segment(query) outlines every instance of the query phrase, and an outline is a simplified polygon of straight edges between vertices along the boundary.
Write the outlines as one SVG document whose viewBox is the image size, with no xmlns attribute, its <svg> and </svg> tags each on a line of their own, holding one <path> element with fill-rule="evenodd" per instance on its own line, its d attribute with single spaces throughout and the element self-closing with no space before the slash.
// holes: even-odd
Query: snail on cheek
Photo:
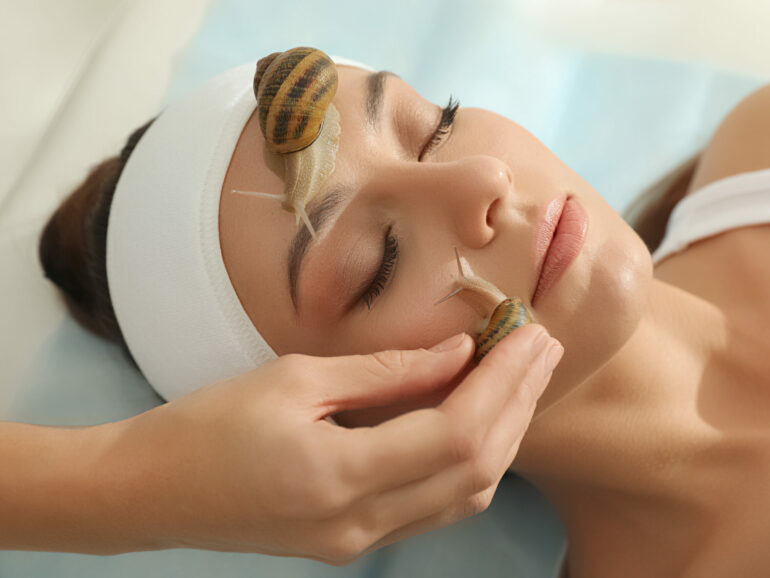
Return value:
<svg viewBox="0 0 770 578">
<path fill-rule="evenodd" d="M 314 48 L 300 47 L 281 53 L 272 53 L 258 61 L 253 86 L 258 105 L 259 124 L 265 139 L 267 152 L 283 160 L 284 190 L 283 194 L 236 190 L 231 192 L 270 198 L 280 201 L 285 210 L 295 213 L 297 225 L 302 220 L 314 239 L 319 239 L 305 210 L 306 206 L 334 171 L 336 155 L 339 147 L 340 114 L 331 102 L 337 90 L 338 76 L 335 64 L 324 52 Z"/>
<path fill-rule="evenodd" d="M 455 246 L 455 253 L 458 270 L 458 275 L 455 279 L 455 283 L 458 287 L 433 305 L 437 305 L 464 291 L 471 291 L 475 297 L 475 303 L 482 317 L 475 337 L 476 347 L 474 359 L 477 363 L 498 343 L 507 335 L 515 329 L 533 321 L 531 313 L 521 300 L 517 297 L 509 298 L 492 283 L 478 276 L 464 273 L 459 253 Z"/>
</svg>

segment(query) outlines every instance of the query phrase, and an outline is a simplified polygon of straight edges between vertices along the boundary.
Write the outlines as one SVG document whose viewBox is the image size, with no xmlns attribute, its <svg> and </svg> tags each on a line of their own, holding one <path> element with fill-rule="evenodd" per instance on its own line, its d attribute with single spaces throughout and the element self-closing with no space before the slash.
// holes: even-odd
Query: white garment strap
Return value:
<svg viewBox="0 0 770 578">
<path fill-rule="evenodd" d="M 670 215 L 662 242 L 652 255 L 653 264 L 672 254 L 682 251 L 693 242 L 734 228 L 770 222 L 770 169 L 763 169 L 729 176 L 710 183 L 685 197 L 675 206 Z"/>
</svg>

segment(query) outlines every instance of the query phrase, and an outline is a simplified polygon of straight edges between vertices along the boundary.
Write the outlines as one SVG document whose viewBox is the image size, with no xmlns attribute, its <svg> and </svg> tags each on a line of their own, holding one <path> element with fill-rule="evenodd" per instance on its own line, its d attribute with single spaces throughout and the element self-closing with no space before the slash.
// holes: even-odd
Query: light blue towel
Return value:
<svg viewBox="0 0 770 578">
<path fill-rule="evenodd" d="M 512 576 L 549 577 L 563 541 L 561 523 L 550 506 L 534 488 L 515 476 L 506 476 L 500 484 L 492 505 L 486 512 L 456 524 L 379 550 L 346 567 L 335 567 L 308 560 L 193 550 L 178 550 L 133 553 L 110 557 L 74 554 L 27 552 L 0 552 L 0 578 L 74 578 L 89 577 L 110 578 L 183 576 L 187 578 L 243 578 L 257 576 L 287 578 L 389 578 L 417 576 L 431 578 L 473 575 L 480 564 L 484 566 L 483 576 L 493 578 Z M 142 376 L 125 361 L 120 347 L 92 335 L 67 315 L 58 328 L 41 347 L 22 381 L 23 386 L 11 405 L 8 420 L 55 425 L 81 425 L 102 423 L 124 419 L 150 409 L 161 402 Z"/>
<path fill-rule="evenodd" d="M 328 1 L 256 2 L 249 0 L 214 0 L 199 34 L 181 59 L 166 97 L 167 103 L 224 69 L 296 46 L 307 45 L 396 72 L 429 100 L 444 105 L 451 93 L 464 105 L 492 109 L 526 127 L 591 184 L 617 211 L 622 211 L 642 187 L 704 145 L 728 110 L 764 81 L 693 64 L 558 50 L 539 40 L 520 18 L 515 0 L 391 2 Z M 109 558 L 71 554 L 24 552 L 0 552 L 0 577 L 55 577 L 253 577 L 313 578 L 334 577 L 399 578 L 419 577 L 551 578 L 564 543 L 563 527 L 548 503 L 530 486 L 513 476 L 504 478 L 488 511 L 455 525 L 384 548 L 347 567 L 338 568 L 304 560 L 189 550 L 128 554 Z M 68 317 L 37 353 L 8 418 L 34 423 L 65 424 L 101 423 L 128 417 L 161 403 L 143 379 L 122 358 L 118 348 L 86 333 Z"/>
<path fill-rule="evenodd" d="M 427 99 L 443 106 L 451 93 L 465 106 L 482 107 L 504 115 L 528 129 L 599 192 L 617 212 L 621 212 L 644 186 L 705 145 L 721 119 L 741 98 L 768 81 L 723 71 L 706 65 L 567 50 L 551 46 L 531 30 L 516 0 L 467 2 L 458 0 L 413 2 L 394 0 L 386 4 L 341 0 L 319 3 L 308 0 L 267 3 L 244 0 L 215 0 L 199 36 L 181 60 L 165 101 L 169 102 L 224 69 L 299 45 L 315 46 L 330 54 L 353 58 L 378 69 L 393 70 Z"/>
</svg>

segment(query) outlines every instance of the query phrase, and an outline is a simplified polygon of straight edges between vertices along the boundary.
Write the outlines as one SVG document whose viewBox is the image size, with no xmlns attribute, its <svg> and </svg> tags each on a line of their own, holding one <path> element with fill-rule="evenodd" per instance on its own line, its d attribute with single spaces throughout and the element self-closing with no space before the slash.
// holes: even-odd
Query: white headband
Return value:
<svg viewBox="0 0 770 578">
<path fill-rule="evenodd" d="M 231 158 L 244 126 L 257 106 L 252 86 L 257 64 L 249 63 L 225 71 L 164 109 L 143 135 L 127 161 L 118 182 L 110 209 L 106 248 L 108 286 L 116 318 L 129 349 L 146 379 L 163 398 L 171 401 L 204 385 L 247 372 L 277 356 L 253 325 L 236 294 L 225 267 L 221 250 L 218 224 L 220 195 Z M 373 68 L 349 59 L 332 56 L 335 64 L 356 66 L 373 72 Z"/>
</svg>

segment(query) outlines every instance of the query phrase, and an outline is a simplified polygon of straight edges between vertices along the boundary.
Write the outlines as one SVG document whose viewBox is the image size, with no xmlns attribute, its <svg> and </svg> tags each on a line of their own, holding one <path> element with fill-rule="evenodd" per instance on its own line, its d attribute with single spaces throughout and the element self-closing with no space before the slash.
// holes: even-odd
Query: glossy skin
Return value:
<svg viewBox="0 0 770 578">
<path fill-rule="evenodd" d="M 226 177 L 220 207 L 220 232 L 224 259 L 235 289 L 252 321 L 277 353 L 297 352 L 326 355 L 429 346 L 459 331 L 476 331 L 480 317 L 467 296 L 460 296 L 435 308 L 432 303 L 450 291 L 455 268 L 452 246 L 457 245 L 477 275 L 487 278 L 508 295 L 521 297 L 536 318 L 564 345 L 566 353 L 539 405 L 542 411 L 608 361 L 634 330 L 653 273 L 649 254 L 641 240 L 601 196 L 523 127 L 497 114 L 482 109 L 460 108 L 449 138 L 422 159 L 417 160 L 440 118 L 440 107 L 425 100 L 401 78 L 387 77 L 381 125 L 376 130 L 365 121 L 364 102 L 368 72 L 354 67 L 339 66 L 339 87 L 333 101 L 340 113 L 342 131 L 335 172 L 326 184 L 349 183 L 356 191 L 338 220 L 319 245 L 312 245 L 301 268 L 298 295 L 299 315 L 292 309 L 287 278 L 287 249 L 296 229 L 293 217 L 272 200 L 228 194 L 231 189 L 282 192 L 282 180 L 264 159 L 264 143 L 254 114 L 243 131 Z M 584 248 L 557 286 L 535 307 L 530 301 L 536 279 L 533 246 L 537 226 L 549 201 L 570 194 L 579 200 L 591 219 Z M 379 267 L 386 229 L 391 223 L 401 251 L 390 282 L 369 309 L 357 297 Z M 369 423 L 373 416 L 360 413 L 354 423 Z"/>
<path fill-rule="evenodd" d="M 521 126 L 492 112 L 460 108 L 451 138 L 419 163 L 417 155 L 438 122 L 439 111 L 398 78 L 387 79 L 384 123 L 377 134 L 364 122 L 362 106 L 366 71 L 340 66 L 340 86 L 334 101 L 342 116 L 342 135 L 333 182 L 350 181 L 358 191 L 337 224 L 303 265 L 299 317 L 292 309 L 286 278 L 286 250 L 294 231 L 294 217 L 272 202 L 222 194 L 220 230 L 224 259 L 237 292 L 254 323 L 279 354 L 294 351 L 323 355 L 426 346 L 460 330 L 472 331 L 480 317 L 468 299 L 458 297 L 435 309 L 431 303 L 448 293 L 455 269 L 451 247 L 457 245 L 475 273 L 488 279 L 507 294 L 521 297 L 537 319 L 565 345 L 565 354 L 537 408 L 511 469 L 535 483 L 554 505 L 567 527 L 571 576 L 767 576 L 770 562 L 763 540 L 770 530 L 767 482 L 770 477 L 770 387 L 770 337 L 768 333 L 770 277 L 766 256 L 768 226 L 741 228 L 700 242 L 654 267 L 642 241 L 597 193 Z M 770 88 L 766 88 L 745 101 L 723 123 L 703 157 L 690 190 L 730 174 L 770 167 Z M 538 217 L 553 196 L 572 194 L 588 212 L 589 226 L 584 248 L 552 291 L 532 308 L 530 298 L 535 279 L 531 251 Z M 244 130 L 223 187 L 281 192 L 282 182 L 265 161 L 255 116 Z M 402 251 L 393 278 L 369 312 L 362 302 L 344 316 L 337 311 L 381 257 L 384 231 L 392 222 Z M 346 416 L 349 423 L 369 424 L 408 408 L 389 408 Z M 332 273 L 339 262 L 350 266 L 341 277 Z"/>
</svg>

